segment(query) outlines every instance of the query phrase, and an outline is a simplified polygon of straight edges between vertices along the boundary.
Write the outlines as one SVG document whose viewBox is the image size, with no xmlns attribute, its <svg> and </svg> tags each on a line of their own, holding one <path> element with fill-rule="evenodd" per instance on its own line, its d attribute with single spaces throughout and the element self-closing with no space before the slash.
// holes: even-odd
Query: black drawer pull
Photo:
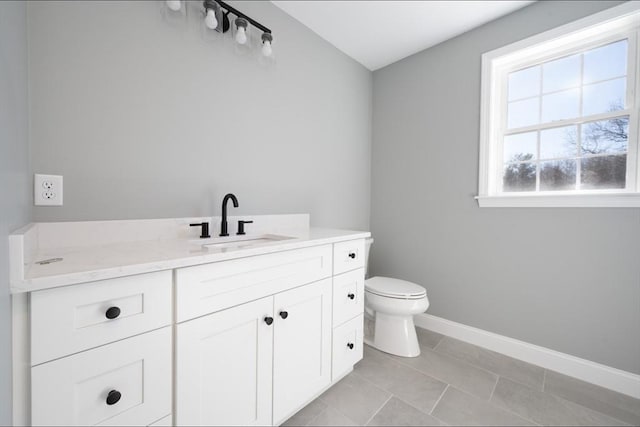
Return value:
<svg viewBox="0 0 640 427">
<path fill-rule="evenodd" d="M 281 311 L 279 314 L 282 319 L 286 319 L 288 316 L 288 312 L 286 311 Z"/>
<path fill-rule="evenodd" d="M 271 325 L 272 324 L 274 319 L 272 318 L 274 317 L 270 317 L 268 316 L 264 318 L 264 320 L 267 325 Z"/>
<path fill-rule="evenodd" d="M 352 252 L 347 255 L 352 259 L 355 259 L 356 258 L 356 254 Z"/>
<path fill-rule="evenodd" d="M 349 299 L 354 300 L 355 298 L 355 294 L 351 293 L 350 292 L 347 296 Z"/>
<path fill-rule="evenodd" d="M 105 314 L 106 318 L 112 320 L 112 319 L 116 319 L 121 313 L 121 311 L 119 307 L 113 306 L 115 307 L 111 307 L 108 309 L 107 310 Z"/>
<path fill-rule="evenodd" d="M 106 399 L 106 404 L 111 406 L 117 403 L 118 403 L 122 396 L 120 392 L 116 390 L 111 390 L 108 394 L 108 395 Z"/>
<path fill-rule="evenodd" d="M 350 350 L 353 350 L 354 348 L 354 343 L 348 343 L 347 346 Z"/>
</svg>

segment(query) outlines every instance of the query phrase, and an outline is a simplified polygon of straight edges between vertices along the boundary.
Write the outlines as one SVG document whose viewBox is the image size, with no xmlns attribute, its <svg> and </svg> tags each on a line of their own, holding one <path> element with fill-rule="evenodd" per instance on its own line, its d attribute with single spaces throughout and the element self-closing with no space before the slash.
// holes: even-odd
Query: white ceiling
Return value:
<svg viewBox="0 0 640 427">
<path fill-rule="evenodd" d="M 353 0 L 333 1 L 311 0 L 271 0 L 274 4 L 342 51 L 371 70 L 375 70 L 437 44 L 532 3 L 534 1 L 508 1 L 504 0 L 490 1 L 405 1 Z"/>
</svg>

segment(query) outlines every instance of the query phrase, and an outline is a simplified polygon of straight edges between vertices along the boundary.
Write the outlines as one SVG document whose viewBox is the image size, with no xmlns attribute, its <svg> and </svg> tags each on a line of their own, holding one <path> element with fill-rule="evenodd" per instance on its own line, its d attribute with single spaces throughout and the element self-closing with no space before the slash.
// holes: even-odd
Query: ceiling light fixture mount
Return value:
<svg viewBox="0 0 640 427">
<path fill-rule="evenodd" d="M 234 25 L 235 34 L 234 38 L 238 44 L 243 45 L 247 43 L 247 32 L 250 25 L 262 31 L 262 54 L 267 57 L 272 55 L 272 46 L 273 36 L 271 30 L 235 8 L 220 0 L 204 0 L 203 4 L 204 8 L 205 24 L 207 28 L 217 31 L 221 33 L 226 33 L 231 27 L 229 17 L 230 14 L 235 16 Z"/>
</svg>

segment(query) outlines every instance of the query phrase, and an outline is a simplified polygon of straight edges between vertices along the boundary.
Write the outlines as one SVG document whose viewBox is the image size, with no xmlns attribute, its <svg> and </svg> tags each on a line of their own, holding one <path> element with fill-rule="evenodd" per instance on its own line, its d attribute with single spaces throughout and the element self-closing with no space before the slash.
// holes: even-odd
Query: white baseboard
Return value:
<svg viewBox="0 0 640 427">
<path fill-rule="evenodd" d="M 511 357 L 591 383 L 640 399 L 640 375 L 635 374 L 532 344 L 476 328 L 448 320 L 425 313 L 415 316 L 414 321 L 417 326 L 463 341 L 501 353 Z"/>
</svg>

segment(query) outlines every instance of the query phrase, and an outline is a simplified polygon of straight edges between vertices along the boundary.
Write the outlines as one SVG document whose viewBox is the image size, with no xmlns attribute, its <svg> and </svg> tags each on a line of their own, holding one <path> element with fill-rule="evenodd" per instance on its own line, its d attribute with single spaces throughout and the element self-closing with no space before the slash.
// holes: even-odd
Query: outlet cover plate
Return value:
<svg viewBox="0 0 640 427">
<path fill-rule="evenodd" d="M 63 206 L 63 176 L 53 175 L 35 174 L 34 179 L 34 204 L 37 206 Z"/>
</svg>

